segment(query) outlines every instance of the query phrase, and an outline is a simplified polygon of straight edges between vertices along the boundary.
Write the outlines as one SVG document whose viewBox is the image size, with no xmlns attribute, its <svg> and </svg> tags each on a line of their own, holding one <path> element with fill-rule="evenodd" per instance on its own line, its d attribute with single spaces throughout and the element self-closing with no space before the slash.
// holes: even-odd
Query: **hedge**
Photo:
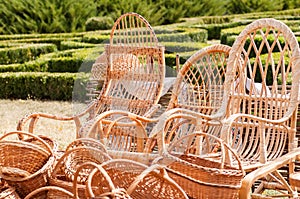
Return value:
<svg viewBox="0 0 300 199">
<path fill-rule="evenodd" d="M 82 42 L 70 41 L 62 41 L 60 45 L 60 50 L 76 49 L 83 48 L 91 48 L 96 47 L 96 44 L 86 43 Z"/>
<path fill-rule="evenodd" d="M 4 64 L 23 63 L 32 60 L 36 59 L 38 57 L 42 54 L 47 54 L 45 53 L 53 52 L 57 50 L 56 45 L 52 44 L 26 44 L 18 47 L 4 48 L 0 48 L 0 64 Z"/>
<path fill-rule="evenodd" d="M 166 66 L 173 67 L 177 66 L 176 65 L 176 54 L 178 53 L 173 53 L 171 54 L 165 54 L 165 60 Z M 192 52 L 188 52 L 180 53 L 178 54 L 180 59 L 179 60 L 181 65 L 185 63 L 186 60 L 196 52 L 197 51 L 190 51 Z"/>
<path fill-rule="evenodd" d="M 71 72 L 75 73 L 80 71 L 81 72 L 90 72 L 92 65 L 95 61 L 98 56 L 103 52 L 103 47 L 92 48 L 75 50 L 58 51 L 51 53 L 46 54 L 41 56 L 35 60 L 30 61 L 23 63 L 10 64 L 0 65 L 0 72 Z"/>
<path fill-rule="evenodd" d="M 165 46 L 166 52 L 167 53 L 177 53 L 188 52 L 202 49 L 204 47 L 210 45 L 206 43 L 194 42 L 183 42 L 185 43 L 179 42 L 162 42 L 162 45 Z"/>
<path fill-rule="evenodd" d="M 108 43 L 110 36 L 111 35 L 104 35 L 92 33 L 93 34 L 87 34 L 83 36 L 82 41 L 87 43 L 98 44 Z"/>
<path fill-rule="evenodd" d="M 228 28 L 232 28 L 242 26 L 244 26 L 252 22 L 252 20 L 239 20 L 241 21 L 227 23 L 217 24 L 211 24 L 195 25 L 195 27 L 206 29 L 208 33 L 208 40 L 217 39 L 218 41 L 221 37 L 221 31 L 224 29 Z"/>
<path fill-rule="evenodd" d="M 70 73 L 34 73 L 0 73 L 0 99 L 26 99 L 51 100 L 56 100 L 69 101 L 73 99 L 80 101 L 86 101 L 86 95 L 85 86 L 89 75 L 85 73 L 76 73 L 78 74 Z"/>
<path fill-rule="evenodd" d="M 37 39 L 41 39 L 45 38 L 47 39 L 54 38 L 67 39 L 77 37 L 81 37 L 87 33 L 85 32 L 80 32 L 76 33 L 58 33 L 40 34 L 20 34 L 4 35 L 0 35 L 0 40 L 20 40 Z"/>
<path fill-rule="evenodd" d="M 202 43 L 207 42 L 208 35 L 206 30 L 200 29 L 195 29 L 192 31 L 182 32 L 178 33 L 160 34 L 158 34 L 156 35 L 159 41 L 162 42 L 200 42 Z"/>
<path fill-rule="evenodd" d="M 231 43 L 231 41 L 227 40 L 231 38 L 231 36 L 235 35 L 235 36 L 240 34 L 240 32 L 246 27 L 244 26 L 237 26 L 239 27 L 230 28 L 222 29 L 220 35 L 221 33 L 220 38 L 220 43 L 225 44 L 229 43 L 229 42 Z M 231 46 L 233 44 L 229 45 Z"/>
<path fill-rule="evenodd" d="M 158 37 L 159 42 L 206 42 L 208 37 L 207 32 L 206 30 L 198 28 L 192 28 L 194 29 L 189 29 L 178 31 L 178 29 L 174 31 L 170 32 L 161 30 L 160 32 L 167 33 L 165 34 L 157 34 L 156 32 L 157 39 Z M 92 34 L 88 34 L 84 35 L 82 41 L 88 43 L 98 44 L 109 43 L 110 35 L 97 34 L 93 33 Z"/>
</svg>

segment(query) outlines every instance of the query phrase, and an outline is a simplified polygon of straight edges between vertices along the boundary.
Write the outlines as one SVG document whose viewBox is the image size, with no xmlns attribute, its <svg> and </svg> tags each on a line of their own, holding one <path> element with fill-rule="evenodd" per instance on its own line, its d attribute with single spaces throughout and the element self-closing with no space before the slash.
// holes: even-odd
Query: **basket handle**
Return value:
<svg viewBox="0 0 300 199">
<path fill-rule="evenodd" d="M 27 195 L 24 199 L 30 199 L 35 197 L 32 197 L 39 193 L 45 191 L 49 191 L 51 190 L 58 191 L 65 194 L 71 198 L 75 198 L 74 196 L 72 193 L 60 187 L 54 186 L 44 186 L 46 187 L 41 187 L 33 191 Z M 76 199 L 80 199 L 78 198 L 76 198 Z"/>
<path fill-rule="evenodd" d="M 93 176 L 94 176 L 97 170 L 102 174 L 108 183 L 110 190 L 112 191 L 116 189 L 110 177 L 103 167 L 100 165 L 96 163 L 92 162 L 87 162 L 83 163 L 78 167 L 74 176 L 73 185 L 73 189 L 74 197 L 76 197 L 78 196 L 77 183 L 77 178 L 81 169 L 82 169 L 86 166 L 94 166 L 95 168 L 90 174 L 87 181 L 86 186 L 88 197 L 90 198 L 95 196 L 92 190 L 92 184 L 91 186 Z"/>
<path fill-rule="evenodd" d="M 232 153 L 236 160 L 237 160 L 239 169 L 244 173 L 244 169 L 243 169 L 241 161 L 236 152 L 226 143 L 221 139 L 211 134 L 209 134 L 201 132 L 196 132 L 184 136 L 180 138 L 174 142 L 170 144 L 167 150 L 170 152 L 170 149 L 175 146 L 176 146 L 177 142 L 179 142 L 184 139 L 191 136 L 199 136 L 210 137 L 212 138 L 220 144 L 221 152 L 221 169 L 225 168 L 224 167 L 225 159 L 225 148 L 229 150 Z M 188 152 L 186 151 L 185 151 L 186 153 Z"/>
<path fill-rule="evenodd" d="M 107 157 L 107 159 L 111 159 L 111 157 L 109 155 L 102 151 L 96 148 L 92 147 L 84 146 L 86 147 L 78 147 L 71 149 L 67 151 L 60 157 L 55 165 L 55 166 L 51 174 L 52 178 L 55 178 L 56 175 L 59 170 L 60 166 L 63 164 L 63 160 L 67 157 L 74 152 L 82 150 L 86 150 L 95 151 L 98 153 L 96 154 L 102 155 Z"/>
<path fill-rule="evenodd" d="M 164 166 L 162 165 L 157 164 L 153 164 L 145 170 L 138 176 L 136 178 L 131 184 L 128 188 L 127 191 L 127 192 L 129 195 L 133 193 L 134 190 L 141 181 L 151 172 L 155 172 L 155 170 L 159 170 L 158 176 L 159 175 L 163 176 L 161 177 L 163 178 L 178 189 L 179 190 L 181 191 L 184 197 L 184 198 L 188 199 L 188 197 L 185 192 L 174 180 L 170 178 L 166 171 Z"/>
<path fill-rule="evenodd" d="M 49 144 L 42 139 L 38 136 L 35 135 L 31 133 L 29 133 L 22 131 L 12 131 L 7 133 L 6 133 L 0 137 L 0 141 L 7 137 L 11 135 L 16 134 L 19 136 L 21 136 L 25 135 L 36 139 L 40 142 L 45 146 L 47 150 L 51 155 L 52 156 L 54 155 L 53 151 Z"/>
</svg>

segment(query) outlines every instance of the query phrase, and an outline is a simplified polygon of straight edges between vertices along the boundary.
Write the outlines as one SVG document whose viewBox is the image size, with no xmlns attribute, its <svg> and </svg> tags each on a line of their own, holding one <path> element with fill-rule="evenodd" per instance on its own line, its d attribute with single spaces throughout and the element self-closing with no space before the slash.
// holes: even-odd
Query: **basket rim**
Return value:
<svg viewBox="0 0 300 199">
<path fill-rule="evenodd" d="M 55 158 L 54 156 L 50 156 L 46 163 L 41 167 L 43 168 L 41 168 L 32 174 L 26 177 L 18 179 L 15 179 L 12 181 L 17 182 L 22 182 L 27 181 L 41 174 L 46 173 L 51 169 L 53 164 L 54 164 Z M 10 181 L 4 178 L 2 178 L 8 181 Z"/>
</svg>

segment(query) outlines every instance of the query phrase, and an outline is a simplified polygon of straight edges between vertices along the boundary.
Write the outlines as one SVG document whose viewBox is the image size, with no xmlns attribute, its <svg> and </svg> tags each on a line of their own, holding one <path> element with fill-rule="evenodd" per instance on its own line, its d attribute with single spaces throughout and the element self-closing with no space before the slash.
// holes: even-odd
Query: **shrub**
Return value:
<svg viewBox="0 0 300 199">
<path fill-rule="evenodd" d="M 86 31 L 103 30 L 107 30 L 111 29 L 114 23 L 114 20 L 110 17 L 92 17 L 88 19 L 85 24 Z"/>
<path fill-rule="evenodd" d="M 166 51 L 166 53 L 180 53 L 194 51 L 199 50 L 204 47 L 210 45 L 206 43 L 196 42 L 183 42 L 185 43 L 179 42 L 164 42 L 162 43 L 165 47 Z"/>
<path fill-rule="evenodd" d="M 27 99 L 52 100 L 72 100 L 72 97 L 78 100 L 85 100 L 85 85 L 88 80 L 88 74 L 82 73 L 75 74 L 73 73 L 0 73 L 0 99 Z M 74 90 L 74 86 L 76 81 L 81 83 L 76 83 L 76 90 Z"/>
<path fill-rule="evenodd" d="M 56 45 L 52 44 L 27 44 L 21 46 L 9 48 L 4 48 L 0 49 L 0 64 L 4 64 L 23 63 L 32 60 L 36 59 L 38 57 L 42 54 L 47 54 L 45 53 L 53 52 L 57 50 Z"/>
<path fill-rule="evenodd" d="M 202 29 L 193 29 L 193 31 L 189 30 L 191 31 L 177 33 L 163 34 L 158 34 L 157 37 L 160 42 L 198 42 L 205 43 L 207 40 L 208 34 L 207 36 L 207 31 Z"/>
<path fill-rule="evenodd" d="M 89 48 L 96 47 L 96 45 L 94 44 L 86 43 L 82 42 L 70 41 L 62 41 L 60 46 L 60 50 L 74 49 L 83 48 Z"/>
<path fill-rule="evenodd" d="M 88 34 L 84 35 L 82 41 L 83 39 L 83 42 L 95 44 L 102 44 L 109 40 L 110 36 L 111 35 L 103 35 L 95 33 L 90 33 L 92 34 Z"/>
</svg>

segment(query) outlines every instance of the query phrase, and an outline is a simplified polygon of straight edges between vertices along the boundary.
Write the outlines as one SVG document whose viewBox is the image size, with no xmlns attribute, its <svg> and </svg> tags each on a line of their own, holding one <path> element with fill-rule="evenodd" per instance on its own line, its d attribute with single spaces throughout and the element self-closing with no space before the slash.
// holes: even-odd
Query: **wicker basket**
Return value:
<svg viewBox="0 0 300 199">
<path fill-rule="evenodd" d="M 39 139 L 40 138 L 48 144 L 52 150 L 53 154 L 56 154 L 58 150 L 58 145 L 56 141 L 46 136 L 42 135 L 38 135 Z M 48 147 L 46 146 L 38 140 L 36 138 L 32 137 L 27 137 L 29 138 L 22 139 L 26 142 L 28 142 L 39 146 L 45 149 L 46 150 L 48 150 Z"/>
<path fill-rule="evenodd" d="M 80 165 L 86 162 L 94 162 L 100 164 L 105 161 L 111 158 L 105 153 L 103 151 L 93 147 L 82 146 L 80 147 L 76 147 L 65 152 L 58 160 L 52 172 L 48 183 L 52 186 L 57 186 L 65 189 L 70 192 L 73 192 L 73 181 L 78 183 L 77 187 L 79 198 L 86 198 L 86 186 L 84 185 L 90 173 L 94 168 L 93 166 L 84 169 L 79 172 L 78 177 L 74 176 L 77 170 Z"/>
<path fill-rule="evenodd" d="M 138 199 L 139 198 L 151 198 L 170 199 L 168 198 L 177 199 L 188 199 L 188 197 L 183 189 L 173 180 L 169 177 L 164 167 L 158 164 L 154 164 L 149 167 L 142 172 L 135 180 L 130 186 L 127 190 L 127 193 L 134 198 Z"/>
<path fill-rule="evenodd" d="M 29 199 L 33 198 L 35 199 L 39 196 L 41 195 L 45 195 L 46 193 L 47 197 L 45 198 L 50 199 L 73 199 L 74 197 L 74 195 L 70 192 L 60 187 L 52 186 L 44 186 L 46 187 L 42 187 L 35 190 L 26 196 L 24 199 Z"/>
<path fill-rule="evenodd" d="M 81 147 L 93 147 L 98 149 L 104 152 L 105 153 L 107 153 L 107 150 L 105 146 L 98 140 L 90 138 L 77 138 L 77 139 L 73 141 L 67 146 L 65 151 L 68 151 L 74 148 Z"/>
<path fill-rule="evenodd" d="M 109 196 L 112 198 L 133 198 L 137 199 L 144 198 L 158 198 L 162 199 L 165 198 L 182 199 L 187 198 L 185 193 L 167 174 L 162 166 L 158 165 L 153 165 L 149 167 L 146 165 L 135 161 L 123 159 L 114 159 L 97 166 L 97 169 L 93 170 L 89 176 L 87 181 L 88 191 L 88 196 L 92 198 L 96 196 L 97 198 L 100 197 Z M 97 187 L 97 189 L 91 190 L 90 187 Z"/>
<path fill-rule="evenodd" d="M 238 192 L 241 186 L 241 181 L 244 175 L 244 171 L 241 164 L 240 160 L 236 154 L 226 143 L 212 135 L 201 133 L 194 133 L 182 137 L 172 143 L 164 154 L 164 158 L 156 161 L 162 162 L 163 164 L 167 165 L 166 169 L 170 177 L 182 187 L 188 195 L 190 197 L 199 199 L 203 198 L 226 199 L 238 198 Z"/>
<path fill-rule="evenodd" d="M 89 176 L 86 184 L 87 186 L 87 197 L 90 198 L 95 198 L 94 190 L 98 190 L 96 192 L 102 194 L 97 195 L 96 198 L 107 199 L 131 199 L 131 198 L 127 193 L 125 189 L 121 188 L 116 188 L 107 172 L 105 170 L 102 166 L 92 162 L 86 162 L 81 165 L 78 169 L 75 174 L 75 179 L 78 175 L 80 170 L 87 166 L 91 167 L 92 166 L 96 168 L 91 172 Z M 75 180 L 73 186 L 75 199 L 78 195 L 77 190 L 77 184 Z M 95 180 L 94 175 L 95 177 L 95 173 L 98 173 L 97 178 L 98 182 L 95 184 L 99 184 L 99 178 L 100 176 L 101 186 L 94 186 Z"/>
<path fill-rule="evenodd" d="M 54 160 L 53 152 L 50 146 L 42 139 L 32 134 L 24 132 L 18 131 L 10 132 L 4 135 L 0 139 L 0 166 L 1 172 L 0 176 L 11 186 L 15 188 L 17 192 L 22 198 L 34 190 L 47 184 L 47 180 L 49 172 L 53 166 Z M 40 141 L 39 145 L 33 143 L 20 140 L 9 140 L 8 137 L 13 137 L 13 135 L 23 135 L 30 136 L 36 140 L 36 142 Z M 41 144 L 44 147 L 40 147 Z"/>
</svg>

